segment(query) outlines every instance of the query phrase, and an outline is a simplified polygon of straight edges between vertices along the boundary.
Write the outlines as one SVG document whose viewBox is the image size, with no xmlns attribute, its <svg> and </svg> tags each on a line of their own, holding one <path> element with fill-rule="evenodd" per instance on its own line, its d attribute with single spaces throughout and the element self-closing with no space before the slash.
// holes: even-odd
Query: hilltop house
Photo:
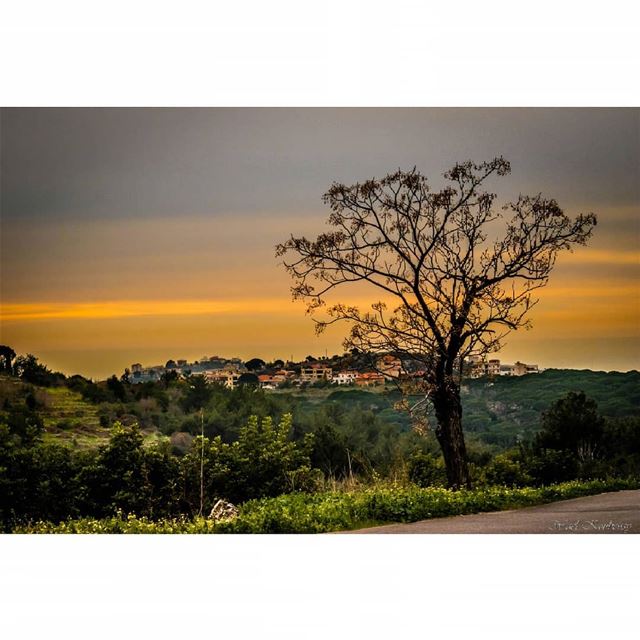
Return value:
<svg viewBox="0 0 640 640">
<path fill-rule="evenodd" d="M 322 364 L 314 363 L 301 367 L 300 380 L 303 383 L 314 383 L 323 380 L 331 381 L 333 376 L 332 368 Z"/>
<path fill-rule="evenodd" d="M 518 376 L 533 373 L 539 373 L 539 369 L 537 364 L 527 364 L 517 361 L 513 366 L 513 371 L 512 375 Z"/>
<path fill-rule="evenodd" d="M 400 378 L 402 371 L 402 363 L 400 359 L 390 354 L 388 354 L 379 358 L 376 362 L 376 368 L 387 380 Z"/>
<path fill-rule="evenodd" d="M 275 389 L 287 379 L 284 376 L 267 374 L 258 375 L 259 384 L 262 389 L 271 390 Z"/>
<path fill-rule="evenodd" d="M 537 364 L 526 364 L 518 361 L 514 364 L 502 364 L 499 359 L 491 359 L 487 360 L 479 356 L 472 356 L 467 361 L 471 378 L 478 378 L 486 376 L 519 376 L 532 373 L 539 373 L 540 371 Z"/>
<path fill-rule="evenodd" d="M 211 371 L 203 372 L 205 379 L 209 382 L 220 384 L 228 388 L 233 388 L 237 386 L 240 377 L 242 373 L 233 369 L 225 369 L 227 370 L 215 371 Z"/>
<path fill-rule="evenodd" d="M 385 384 L 385 377 L 381 374 L 377 372 L 366 372 L 358 374 L 355 380 L 355 384 L 358 386 L 365 387 L 380 385 Z"/>
</svg>

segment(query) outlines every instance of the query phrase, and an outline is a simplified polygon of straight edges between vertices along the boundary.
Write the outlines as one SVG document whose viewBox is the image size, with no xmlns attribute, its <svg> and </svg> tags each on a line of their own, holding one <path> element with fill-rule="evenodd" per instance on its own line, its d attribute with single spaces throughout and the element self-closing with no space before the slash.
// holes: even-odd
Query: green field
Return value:
<svg viewBox="0 0 640 640">
<path fill-rule="evenodd" d="M 52 387 L 38 391 L 44 405 L 41 412 L 45 428 L 45 440 L 67 442 L 82 447 L 96 446 L 107 441 L 109 437 L 109 428 L 101 426 L 97 411 L 96 406 L 83 400 L 80 394 L 63 387 Z"/>
</svg>

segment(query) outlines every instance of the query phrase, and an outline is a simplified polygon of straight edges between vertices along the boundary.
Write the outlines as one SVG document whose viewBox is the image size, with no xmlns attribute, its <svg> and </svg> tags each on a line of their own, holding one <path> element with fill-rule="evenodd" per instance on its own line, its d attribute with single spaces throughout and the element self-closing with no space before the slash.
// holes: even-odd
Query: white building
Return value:
<svg viewBox="0 0 640 640">
<path fill-rule="evenodd" d="M 341 371 L 333 376 L 332 382 L 339 385 L 354 385 L 359 372 L 354 371 Z"/>
</svg>

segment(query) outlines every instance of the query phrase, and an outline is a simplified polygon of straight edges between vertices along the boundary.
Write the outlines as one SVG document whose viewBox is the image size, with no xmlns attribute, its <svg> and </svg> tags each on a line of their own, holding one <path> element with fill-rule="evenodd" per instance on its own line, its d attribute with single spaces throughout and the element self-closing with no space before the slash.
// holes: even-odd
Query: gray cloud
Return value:
<svg viewBox="0 0 640 640">
<path fill-rule="evenodd" d="M 437 176 L 455 161 L 471 158 L 480 160 L 502 154 L 513 163 L 513 175 L 503 187 L 507 194 L 541 190 L 558 198 L 562 204 L 584 207 L 638 205 L 640 177 L 640 111 L 636 109 L 4 109 L 1 114 L 2 214 L 6 218 L 177 216 L 226 213 L 264 215 L 318 212 L 323 208 L 320 197 L 333 180 L 350 182 L 415 165 L 429 176 Z"/>
</svg>

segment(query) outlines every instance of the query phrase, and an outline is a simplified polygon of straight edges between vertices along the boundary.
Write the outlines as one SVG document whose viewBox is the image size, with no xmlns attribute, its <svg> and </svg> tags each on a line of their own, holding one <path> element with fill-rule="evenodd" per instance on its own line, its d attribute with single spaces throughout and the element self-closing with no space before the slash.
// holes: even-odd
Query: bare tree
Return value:
<svg viewBox="0 0 640 640">
<path fill-rule="evenodd" d="M 529 324 L 525 317 L 536 301 L 535 291 L 546 285 L 558 252 L 575 244 L 585 244 L 597 221 L 592 212 L 570 220 L 554 199 L 521 195 L 516 201 L 498 207 L 495 194 L 482 189 L 490 176 L 507 176 L 511 165 L 501 157 L 479 164 L 461 162 L 443 175 L 448 185 L 434 192 L 418 170 L 401 171 L 351 186 L 334 183 L 322 199 L 332 208 L 328 223 L 332 229 L 313 240 L 293 237 L 277 247 L 277 256 L 284 256 L 284 265 L 294 280 L 293 297 L 306 300 L 310 314 L 324 310 L 326 315 L 316 320 L 318 333 L 331 323 L 348 320 L 351 329 L 344 346 L 376 354 L 392 353 L 404 360 L 420 363 L 423 398 L 420 404 L 432 403 L 437 423 L 435 433 L 443 452 L 449 484 L 453 489 L 471 485 L 461 421 L 460 378 L 464 357 L 482 355 L 499 350 L 506 333 Z M 383 297 L 366 311 L 347 304 L 326 304 L 327 295 L 349 283 L 368 283 Z"/>
</svg>

